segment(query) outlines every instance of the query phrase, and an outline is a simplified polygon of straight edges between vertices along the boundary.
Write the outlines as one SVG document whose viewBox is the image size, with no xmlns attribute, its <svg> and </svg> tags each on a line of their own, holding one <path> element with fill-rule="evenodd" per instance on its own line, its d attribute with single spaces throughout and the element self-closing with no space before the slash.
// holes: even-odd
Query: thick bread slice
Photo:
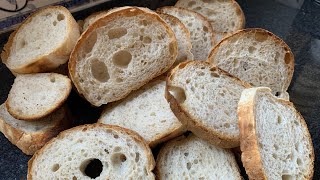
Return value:
<svg viewBox="0 0 320 180">
<path fill-rule="evenodd" d="M 213 28 L 214 32 L 219 33 L 230 33 L 244 28 L 245 24 L 245 17 L 243 12 L 241 8 L 238 3 L 234 0 L 226 0 L 222 1 L 212 0 L 179 0 L 175 5 L 175 7 L 179 7 L 189 9 L 201 14 L 206 17 L 207 17 Z"/>
<path fill-rule="evenodd" d="M 25 73 L 46 72 L 56 68 L 56 67 L 67 62 L 70 54 L 75 45 L 77 40 L 80 35 L 80 32 L 78 24 L 67 9 L 61 6 L 51 6 L 38 11 L 29 17 L 21 24 L 19 28 L 10 35 L 9 39 L 2 52 L 1 55 L 2 60 L 11 71 L 15 73 Z"/>
<path fill-rule="evenodd" d="M 192 47 L 191 51 L 194 56 L 194 59 L 201 60 L 207 60 L 208 57 L 211 49 L 214 47 L 215 43 L 215 35 L 214 33 L 211 25 L 207 19 L 203 16 L 197 13 L 186 9 L 173 7 L 164 7 L 157 9 L 157 12 L 168 14 L 177 17 L 185 26 L 189 31 L 191 40 Z"/>
<path fill-rule="evenodd" d="M 54 73 L 39 73 L 37 74 L 32 74 L 18 75 L 15 79 L 11 89 L 9 93 L 8 98 L 6 102 L 6 106 L 10 114 L 17 119 L 29 121 L 37 120 L 44 117 L 48 115 L 52 112 L 57 109 L 62 105 L 69 95 L 72 88 L 70 79 L 66 76 Z"/>
<path fill-rule="evenodd" d="M 238 180 L 242 179 L 240 175 L 239 168 L 237 164 L 234 156 L 230 150 L 220 148 L 205 141 L 193 135 L 190 135 L 187 137 L 182 136 L 170 141 L 163 146 L 160 151 L 157 158 L 156 167 L 155 172 L 158 179 L 185 179 L 189 180 L 196 179 L 215 179 Z"/>
<path fill-rule="evenodd" d="M 71 120 L 69 117 L 67 109 L 64 107 L 62 107 L 48 116 L 38 121 L 31 122 L 18 120 L 11 116 L 8 112 L 4 103 L 0 107 L 0 130 L 8 140 L 22 150 L 22 152 L 28 155 L 32 155 L 38 150 L 46 143 L 60 132 L 65 129 L 69 128 L 71 125 Z"/>
<path fill-rule="evenodd" d="M 137 91 L 132 93 L 126 98 L 120 102 L 116 102 L 110 106 L 107 105 L 98 122 L 106 124 L 112 124 L 124 127 L 135 131 L 139 134 L 146 140 L 150 147 L 153 147 L 158 144 L 180 135 L 185 132 L 184 128 L 180 122 L 175 116 L 171 110 L 169 104 L 165 98 L 165 89 L 166 83 L 164 77 L 160 77 L 150 82 L 141 88 Z"/>
<path fill-rule="evenodd" d="M 173 64 L 177 56 L 177 42 L 174 34 L 170 27 L 155 13 L 148 13 L 140 8 L 130 7 L 112 13 L 99 19 L 86 30 L 82 35 L 70 57 L 69 66 L 69 70 L 70 76 L 79 93 L 83 95 L 91 104 L 98 106 L 121 99 L 127 96 L 130 92 L 139 88 L 155 77 L 156 77 L 167 71 Z"/>
<path fill-rule="evenodd" d="M 170 103 L 171 108 L 180 121 L 191 131 L 196 135 L 214 144 L 224 148 L 230 148 L 239 146 L 239 134 L 237 112 L 238 102 L 240 98 L 242 90 L 251 86 L 250 85 L 232 76 L 224 71 L 209 63 L 204 61 L 190 61 L 181 63 L 170 72 L 167 79 L 166 96 L 167 99 Z"/>
<path fill-rule="evenodd" d="M 251 88 L 243 91 L 239 104 L 238 110 L 240 134 L 242 157 L 241 157 L 243 164 L 250 179 L 312 179 L 314 164 L 314 152 L 310 135 L 306 124 L 303 118 L 291 102 L 281 99 L 279 99 L 272 95 L 270 88 Z"/>
<path fill-rule="evenodd" d="M 263 29 L 244 29 L 246 30 L 241 30 L 225 38 L 212 50 L 208 61 L 216 65 L 220 68 L 241 79 L 242 80 L 247 82 L 254 86 L 264 86 L 272 88 L 272 94 L 282 97 L 286 96 L 286 92 L 290 84 L 294 69 L 294 57 L 288 45 L 279 38 L 270 32 Z"/>
<path fill-rule="evenodd" d="M 151 150 L 141 137 L 134 132 L 117 126 L 98 124 L 83 125 L 65 131 L 61 133 L 44 146 L 40 151 L 37 151 L 28 164 L 28 180 L 35 179 L 91 179 L 89 170 L 89 167 L 94 165 L 92 161 L 99 162 L 101 169 L 101 174 L 94 179 L 154 179 L 154 175 L 151 171 L 154 169 L 155 163 Z M 97 168 L 100 166 L 93 166 Z"/>
</svg>

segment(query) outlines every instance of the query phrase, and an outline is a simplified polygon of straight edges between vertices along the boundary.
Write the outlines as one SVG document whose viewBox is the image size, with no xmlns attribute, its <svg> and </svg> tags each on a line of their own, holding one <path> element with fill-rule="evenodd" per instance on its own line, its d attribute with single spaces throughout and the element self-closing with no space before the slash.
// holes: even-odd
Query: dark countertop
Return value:
<svg viewBox="0 0 320 180">
<path fill-rule="evenodd" d="M 290 1 L 293 2 L 303 2 L 300 8 L 292 8 L 287 5 L 281 4 L 273 0 L 238 0 L 246 16 L 246 27 L 258 27 L 266 29 L 281 37 L 291 48 L 295 56 L 295 69 L 293 79 L 289 89 L 290 99 L 301 113 L 305 119 L 312 137 L 315 153 L 315 168 L 314 179 L 320 179 L 320 87 L 320 4 L 318 0 Z M 8 180 L 11 179 L 26 179 L 27 169 L 27 163 L 30 157 L 25 155 L 17 148 L 13 145 L 0 132 L 0 179 Z M 101 109 L 95 109 L 82 99 L 78 97 L 76 93 L 72 92 L 67 102 L 70 107 L 73 114 L 76 118 L 75 125 L 95 122 L 99 115 Z M 76 19 L 82 19 L 94 12 L 112 7 L 128 5 L 146 6 L 152 9 L 166 5 L 173 5 L 175 0 L 147 0 L 143 1 L 135 0 L 130 1 L 120 0 L 115 0 L 73 14 Z M 14 76 L 10 72 L 3 64 L 0 64 L 0 104 L 5 101 L 12 84 Z M 0 35 L 0 48 L 2 49 L 3 45 L 7 40 L 9 33 Z M 291 0 L 284 0 L 283 1 L 288 2 Z"/>
</svg>

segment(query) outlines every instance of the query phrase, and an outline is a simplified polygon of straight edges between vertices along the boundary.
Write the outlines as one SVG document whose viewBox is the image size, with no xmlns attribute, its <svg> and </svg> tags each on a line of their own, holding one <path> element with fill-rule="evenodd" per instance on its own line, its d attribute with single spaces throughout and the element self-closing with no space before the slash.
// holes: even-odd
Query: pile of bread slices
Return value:
<svg viewBox="0 0 320 180">
<path fill-rule="evenodd" d="M 287 89 L 290 84 L 294 68 L 294 57 L 286 43 L 272 33 L 262 29 L 244 29 L 244 16 L 240 7 L 234 0 L 220 1 L 211 1 L 179 0 L 174 7 L 163 7 L 154 11 L 139 7 L 121 7 L 93 14 L 78 24 L 68 10 L 63 7 L 48 7 L 36 12 L 25 20 L 17 30 L 12 33 L 1 54 L 2 62 L 17 76 L 6 101 L 0 108 L 0 130 L 8 139 L 25 153 L 33 156 L 28 165 L 28 179 L 175 179 L 242 179 L 235 157 L 230 149 L 240 147 L 241 151 L 241 160 L 249 179 L 312 179 L 314 155 L 311 138 L 305 121 L 289 100 Z M 98 123 L 69 128 L 72 120 L 64 104 L 73 86 L 79 94 L 94 106 L 105 106 Z M 163 143 L 157 158 L 153 156 L 151 148 Z M 68 61 L 68 77 L 58 73 Z"/>
</svg>

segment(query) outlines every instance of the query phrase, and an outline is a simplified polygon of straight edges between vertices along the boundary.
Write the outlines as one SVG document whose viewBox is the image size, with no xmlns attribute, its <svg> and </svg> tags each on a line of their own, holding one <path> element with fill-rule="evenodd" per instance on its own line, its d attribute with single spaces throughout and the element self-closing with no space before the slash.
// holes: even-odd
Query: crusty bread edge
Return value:
<svg viewBox="0 0 320 180">
<path fill-rule="evenodd" d="M 80 35 L 79 27 L 77 23 L 74 19 L 70 12 L 65 7 L 61 6 L 49 6 L 38 11 L 29 16 L 9 37 L 8 42 L 4 45 L 3 50 L 1 54 L 1 58 L 3 62 L 12 72 L 22 74 L 29 73 L 46 72 L 52 70 L 56 68 L 60 65 L 66 63 L 68 60 L 69 55 L 75 43 Z M 55 9 L 64 11 L 67 21 L 67 26 L 68 32 L 64 41 L 62 45 L 53 50 L 51 53 L 38 56 L 33 61 L 19 67 L 9 67 L 6 62 L 11 53 L 11 49 L 16 33 L 18 33 L 20 29 L 30 22 L 32 18 L 38 15 L 47 11 L 51 11 L 57 10 Z"/>
<path fill-rule="evenodd" d="M 211 68 L 216 68 L 222 73 L 230 77 L 235 79 L 240 82 L 246 88 L 252 87 L 248 84 L 249 83 L 244 82 L 239 79 L 220 69 L 212 64 L 209 63 L 204 61 L 187 61 L 181 63 L 177 66 L 169 73 L 167 77 L 166 94 L 165 93 L 166 98 L 170 104 L 170 106 L 172 110 L 176 116 L 181 122 L 183 124 L 187 127 L 187 129 L 191 131 L 196 135 L 201 138 L 204 139 L 213 144 L 223 148 L 231 148 L 239 146 L 240 142 L 239 143 L 239 138 L 229 137 L 231 136 L 222 135 L 219 133 L 211 129 L 208 129 L 205 125 L 198 121 L 198 119 L 194 117 L 190 114 L 188 113 L 187 108 L 180 104 L 178 102 L 169 92 L 170 81 L 170 77 L 176 72 L 178 67 L 180 66 L 185 67 L 187 64 L 192 63 L 199 63 L 206 64 L 211 66 Z"/>
<path fill-rule="evenodd" d="M 66 130 L 62 132 L 56 137 L 50 140 L 45 146 L 35 153 L 33 157 L 28 161 L 28 168 L 27 179 L 29 180 L 33 179 L 32 176 L 31 172 L 33 167 L 33 161 L 35 161 L 39 155 L 43 154 L 46 148 L 51 146 L 52 143 L 57 140 L 63 138 L 69 134 L 74 132 L 75 131 L 85 131 L 89 129 L 93 129 L 97 127 L 101 127 L 107 129 L 111 129 L 117 132 L 119 132 L 131 136 L 135 142 L 141 145 L 144 149 L 147 159 L 147 170 L 152 173 L 153 170 L 155 166 L 155 161 L 152 153 L 151 150 L 148 145 L 140 135 L 139 135 L 135 132 L 131 130 L 114 125 L 107 125 L 99 123 L 94 123 L 96 124 L 88 124 L 79 126 Z"/>
</svg>

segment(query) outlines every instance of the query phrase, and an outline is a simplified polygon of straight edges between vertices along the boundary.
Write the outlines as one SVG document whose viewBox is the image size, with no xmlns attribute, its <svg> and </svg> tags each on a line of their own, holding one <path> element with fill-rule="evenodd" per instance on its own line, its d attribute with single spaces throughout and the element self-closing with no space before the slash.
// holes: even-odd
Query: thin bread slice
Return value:
<svg viewBox="0 0 320 180">
<path fill-rule="evenodd" d="M 27 18 L 20 26 L 20 27 L 11 34 L 8 41 L 1 54 L 1 59 L 12 72 L 21 74 L 25 73 L 46 72 L 56 68 L 60 65 L 67 62 L 70 54 L 75 45 L 80 35 L 79 26 L 69 11 L 65 8 L 61 6 L 50 6 L 36 12 Z"/>
<path fill-rule="evenodd" d="M 175 7 L 179 7 L 189 9 L 201 14 L 207 18 L 211 24 L 215 33 L 231 33 L 244 28 L 245 24 L 245 17 L 243 12 L 241 8 L 238 3 L 234 0 L 226 0 L 222 1 L 210 0 L 211 1 L 205 0 L 179 0 L 175 5 Z"/>
<path fill-rule="evenodd" d="M 191 40 L 192 47 L 191 51 L 194 56 L 194 59 L 201 60 L 207 60 L 208 57 L 211 49 L 214 47 L 215 43 L 215 35 L 213 31 L 212 27 L 208 20 L 203 16 L 195 12 L 186 9 L 173 7 L 164 7 L 157 9 L 157 12 L 168 14 L 177 17 L 185 26 L 189 31 Z"/>
<path fill-rule="evenodd" d="M 178 136 L 185 132 L 184 128 L 180 122 L 175 116 L 171 110 L 169 104 L 165 98 L 165 89 L 166 83 L 164 77 L 160 77 L 150 82 L 136 91 L 132 93 L 127 97 L 121 101 L 106 107 L 100 118 L 98 122 L 106 124 L 111 124 L 116 125 L 130 129 L 135 131 L 143 137 L 151 148 L 158 144 L 165 141 Z"/>
<path fill-rule="evenodd" d="M 261 87 L 259 88 L 251 88 L 243 91 L 239 104 L 238 111 L 240 134 L 242 156 L 241 157 L 243 164 L 250 179 L 312 179 L 314 164 L 314 152 L 310 135 L 306 124 L 303 118 L 291 102 L 277 98 L 271 94 L 271 89 Z"/>
<path fill-rule="evenodd" d="M 232 76 L 226 72 L 207 62 L 203 61 L 191 61 L 181 63 L 171 71 L 167 78 L 166 97 L 170 104 L 171 108 L 177 117 L 187 128 L 189 130 L 199 137 L 204 139 L 215 145 L 225 148 L 230 148 L 239 146 L 239 134 L 237 112 L 238 102 L 240 98 L 242 90 L 251 86 L 250 85 Z"/>
<path fill-rule="evenodd" d="M 30 74 L 18 75 L 15 79 L 7 99 L 6 104 L 8 111 L 14 118 L 22 120 L 31 121 L 38 120 L 48 115 L 60 107 L 65 101 L 68 97 L 70 93 L 72 88 L 71 84 L 71 80 L 66 76 L 54 73 L 38 73 L 36 74 Z"/>
<path fill-rule="evenodd" d="M 117 126 L 98 124 L 83 125 L 61 132 L 57 137 L 53 139 L 34 155 L 28 164 L 28 180 L 35 179 L 154 179 L 154 174 L 152 173 L 155 163 L 151 150 L 141 137 L 135 132 Z M 90 171 L 93 167 L 96 173 Z"/>
<path fill-rule="evenodd" d="M 38 121 L 31 122 L 18 120 L 11 116 L 8 112 L 4 103 L 0 107 L 0 130 L 4 135 L 10 142 L 18 147 L 24 153 L 28 155 L 32 155 L 43 146 L 51 139 L 57 135 L 61 131 L 70 127 L 72 122 L 67 111 L 66 107 L 62 107 L 48 116 Z"/>
<path fill-rule="evenodd" d="M 247 82 L 254 86 L 264 86 L 272 88 L 272 93 L 280 97 L 285 97 L 286 93 L 291 81 L 294 69 L 294 57 L 290 49 L 286 43 L 278 37 L 266 30 L 262 29 L 244 29 L 246 30 L 241 30 L 227 37 L 217 44 L 210 54 L 208 61 L 216 65 L 220 68 L 241 79 L 242 80 Z"/>
<path fill-rule="evenodd" d="M 72 80 L 79 93 L 85 97 L 90 103 L 96 106 L 119 100 L 127 96 L 130 92 L 139 88 L 152 79 L 166 72 L 174 63 L 178 53 L 177 42 L 174 34 L 170 27 L 155 13 L 150 13 L 140 8 L 130 7 L 119 10 L 101 18 L 91 25 L 82 35 L 70 57 L 69 66 L 69 72 Z"/>
<path fill-rule="evenodd" d="M 230 150 L 220 148 L 205 141 L 191 134 L 188 137 L 182 136 L 168 142 L 161 148 L 157 158 L 155 171 L 156 175 L 159 180 L 166 179 L 212 179 L 241 180 L 239 169 L 234 156 Z"/>
</svg>

